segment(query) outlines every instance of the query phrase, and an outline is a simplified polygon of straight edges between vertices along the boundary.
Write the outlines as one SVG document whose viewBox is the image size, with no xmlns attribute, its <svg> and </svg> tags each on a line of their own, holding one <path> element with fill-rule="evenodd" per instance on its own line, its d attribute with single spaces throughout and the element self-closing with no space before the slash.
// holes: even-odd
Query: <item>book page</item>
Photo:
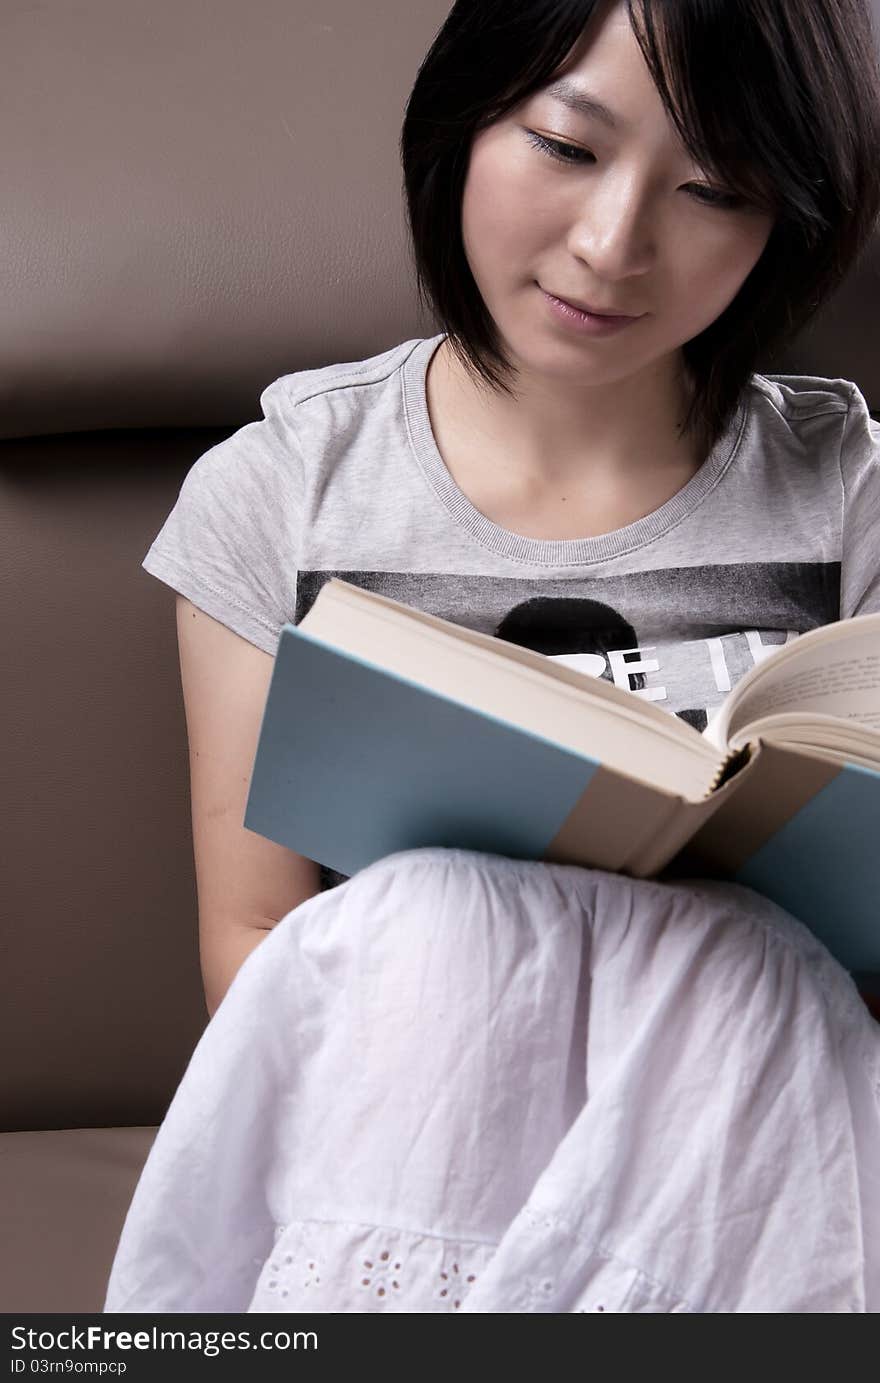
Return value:
<svg viewBox="0 0 880 1383">
<path fill-rule="evenodd" d="M 817 751 L 823 757 L 859 764 L 875 771 L 880 770 L 880 730 L 858 724 L 856 720 L 825 716 L 820 713 L 778 713 L 750 722 L 746 731 L 734 732 L 731 736 L 731 749 L 741 748 L 759 738 L 765 743 L 771 742 L 790 747 L 799 747 L 805 752 Z"/>
<path fill-rule="evenodd" d="M 815 713 L 857 723 L 865 728 L 880 731 L 880 616 L 865 616 L 810 632 L 742 680 L 713 727 L 716 734 L 722 733 L 729 743 L 734 735 L 739 742 L 748 734 L 753 723 L 778 713 Z"/>
<path fill-rule="evenodd" d="M 538 653 L 454 624 L 334 579 L 325 584 L 307 615 L 291 632 L 325 641 L 344 653 L 492 717 L 499 718 L 653 787 L 699 802 L 710 790 L 724 759 L 693 727 L 620 689 L 556 663 Z"/>
</svg>

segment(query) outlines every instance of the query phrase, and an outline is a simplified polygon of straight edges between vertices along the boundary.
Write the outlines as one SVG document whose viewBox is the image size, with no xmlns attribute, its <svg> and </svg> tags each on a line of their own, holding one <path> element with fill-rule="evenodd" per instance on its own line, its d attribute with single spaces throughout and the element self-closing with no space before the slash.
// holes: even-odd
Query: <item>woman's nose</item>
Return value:
<svg viewBox="0 0 880 1383">
<path fill-rule="evenodd" d="M 656 261 L 658 234 L 656 203 L 647 190 L 631 181 L 625 184 L 618 179 L 609 181 L 604 188 L 594 185 L 584 198 L 570 232 L 569 245 L 572 252 L 589 263 L 597 277 L 612 280 L 648 272 Z"/>
</svg>

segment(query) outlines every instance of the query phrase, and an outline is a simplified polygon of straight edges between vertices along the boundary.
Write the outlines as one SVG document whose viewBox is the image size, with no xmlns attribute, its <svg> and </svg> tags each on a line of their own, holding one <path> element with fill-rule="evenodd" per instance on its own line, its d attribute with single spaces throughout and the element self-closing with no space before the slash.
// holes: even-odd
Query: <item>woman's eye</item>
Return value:
<svg viewBox="0 0 880 1383">
<path fill-rule="evenodd" d="M 700 185 L 691 185 L 690 190 L 691 195 L 698 201 L 710 206 L 716 206 L 726 208 L 732 208 L 743 204 L 743 198 L 736 194 Z"/>
<path fill-rule="evenodd" d="M 579 164 L 583 160 L 594 160 L 594 156 L 588 150 L 553 139 L 546 138 L 533 131 L 527 130 L 526 134 L 531 143 L 543 153 L 559 162 L 571 165 Z M 700 204 L 713 207 L 732 208 L 743 204 L 743 198 L 736 194 L 705 186 L 693 184 L 688 188 L 689 194 Z"/>
<path fill-rule="evenodd" d="M 577 146 L 573 146 L 554 139 L 548 139 L 532 131 L 527 130 L 526 134 L 530 141 L 541 151 L 560 162 L 569 163 L 579 162 L 578 155 L 583 155 L 592 160 L 593 155 L 588 151 Z"/>
</svg>

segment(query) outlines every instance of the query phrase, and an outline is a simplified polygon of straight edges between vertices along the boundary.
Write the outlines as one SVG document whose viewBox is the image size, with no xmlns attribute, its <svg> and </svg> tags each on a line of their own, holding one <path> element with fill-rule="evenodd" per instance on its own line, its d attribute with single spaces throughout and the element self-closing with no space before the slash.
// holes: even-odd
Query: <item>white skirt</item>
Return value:
<svg viewBox="0 0 880 1383">
<path fill-rule="evenodd" d="M 104 1312 L 792 1312 L 872 1312 L 880 1309 L 880 1033 L 846 974 L 801 924 L 749 889 L 728 883 L 637 881 L 582 867 L 524 862 L 470 851 L 435 848 L 393 854 L 291 911 L 248 957 L 198 1044 L 154 1142 L 128 1211 L 108 1285 Z"/>
</svg>

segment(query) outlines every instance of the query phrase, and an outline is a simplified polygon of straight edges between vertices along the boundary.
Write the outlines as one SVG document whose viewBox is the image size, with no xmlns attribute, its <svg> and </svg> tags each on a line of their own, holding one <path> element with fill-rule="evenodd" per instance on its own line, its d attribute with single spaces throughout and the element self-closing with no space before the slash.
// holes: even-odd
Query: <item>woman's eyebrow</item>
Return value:
<svg viewBox="0 0 880 1383">
<path fill-rule="evenodd" d="M 618 119 L 609 108 L 569 78 L 559 78 L 544 89 L 546 94 L 557 99 L 570 108 L 581 113 L 595 118 L 610 128 L 617 129 L 619 125 Z"/>
</svg>

